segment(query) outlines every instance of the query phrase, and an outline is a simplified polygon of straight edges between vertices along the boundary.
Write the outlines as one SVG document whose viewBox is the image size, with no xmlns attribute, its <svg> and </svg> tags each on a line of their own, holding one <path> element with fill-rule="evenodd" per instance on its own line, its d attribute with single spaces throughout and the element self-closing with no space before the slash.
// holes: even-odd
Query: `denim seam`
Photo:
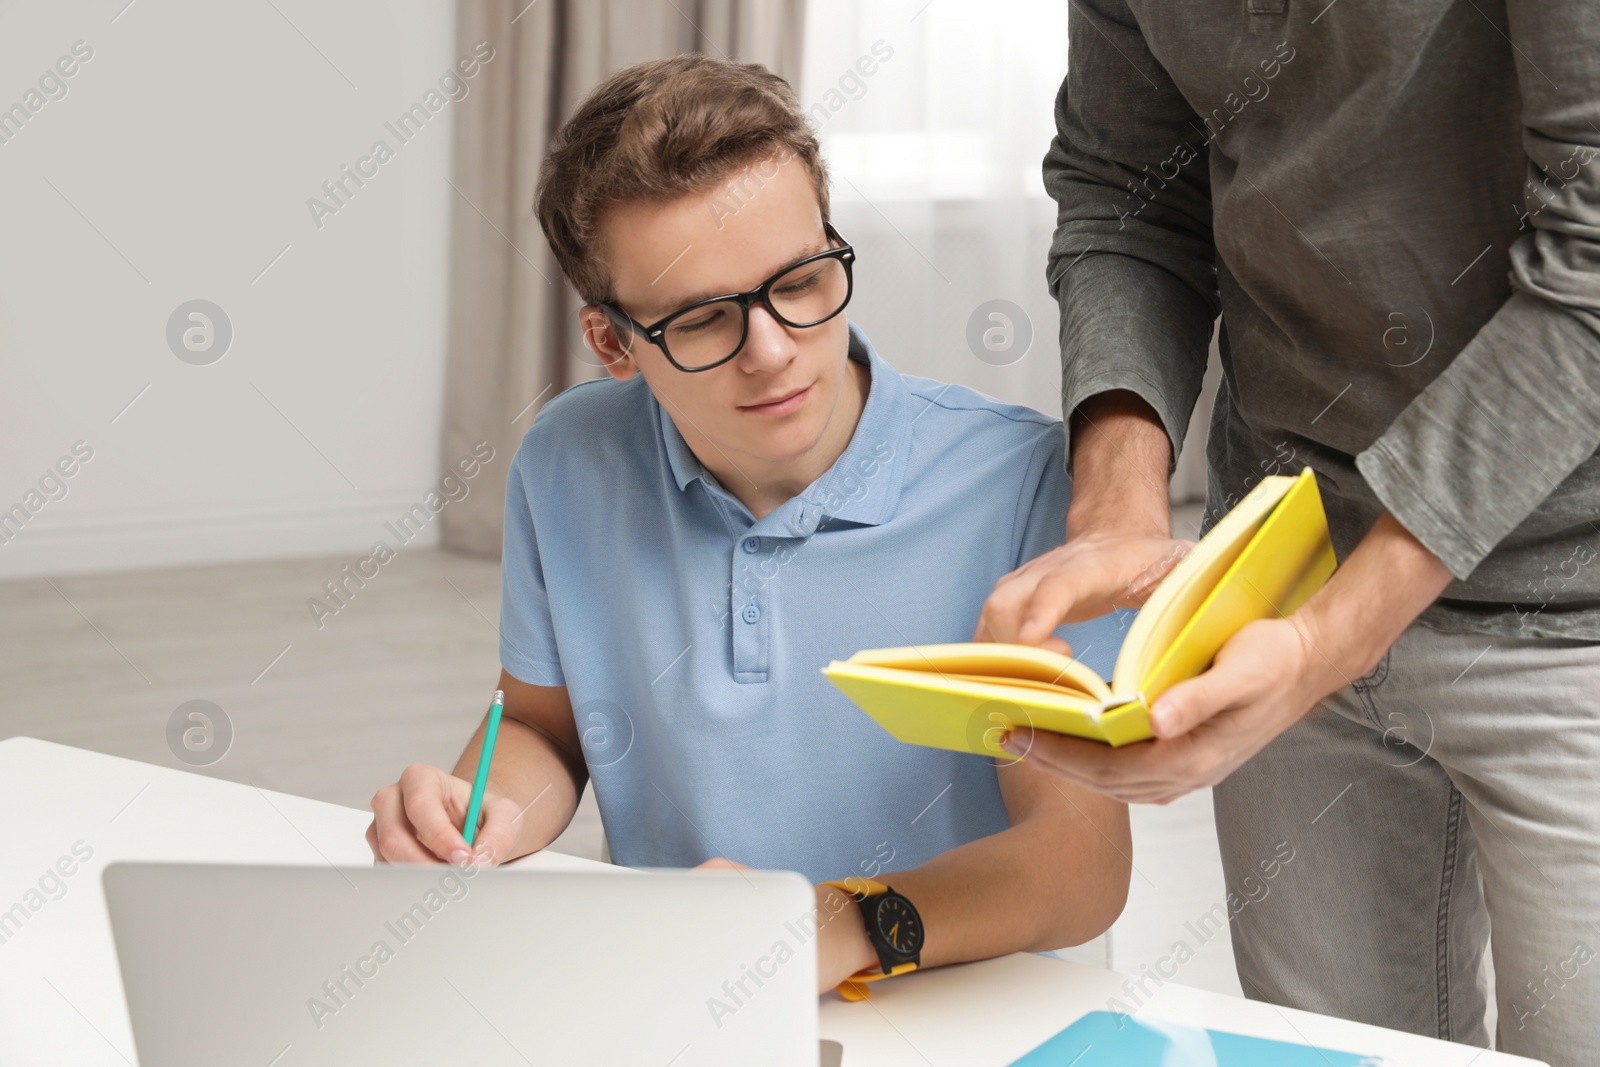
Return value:
<svg viewBox="0 0 1600 1067">
<path fill-rule="evenodd" d="M 1436 932 L 1436 973 L 1438 1025 L 1437 1036 L 1442 1040 L 1451 1041 L 1449 922 L 1457 864 L 1461 811 L 1463 799 L 1461 794 L 1452 784 L 1450 801 L 1447 810 L 1446 828 L 1440 888 L 1440 901 Z"/>
<path fill-rule="evenodd" d="M 1375 728 L 1382 729 L 1381 716 L 1377 707 L 1374 692 L 1386 680 L 1391 652 L 1386 651 L 1371 671 L 1350 683 L 1370 724 Z"/>
</svg>

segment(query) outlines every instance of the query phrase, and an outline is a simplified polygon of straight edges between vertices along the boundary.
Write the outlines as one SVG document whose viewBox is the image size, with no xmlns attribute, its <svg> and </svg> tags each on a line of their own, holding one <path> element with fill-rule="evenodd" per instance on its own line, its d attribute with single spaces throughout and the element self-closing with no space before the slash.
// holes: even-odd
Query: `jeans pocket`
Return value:
<svg viewBox="0 0 1600 1067">
<path fill-rule="evenodd" d="M 1351 688 L 1361 705 L 1369 724 L 1378 729 L 1385 729 L 1375 699 L 1376 691 L 1383 683 L 1387 677 L 1389 669 L 1391 652 L 1386 650 L 1375 666 L 1366 674 L 1351 683 Z"/>
</svg>

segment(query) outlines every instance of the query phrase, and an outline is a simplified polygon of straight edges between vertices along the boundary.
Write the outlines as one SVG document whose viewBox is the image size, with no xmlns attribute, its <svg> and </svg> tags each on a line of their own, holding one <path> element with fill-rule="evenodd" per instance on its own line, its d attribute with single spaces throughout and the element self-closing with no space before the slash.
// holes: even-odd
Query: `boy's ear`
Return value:
<svg viewBox="0 0 1600 1067">
<path fill-rule="evenodd" d="M 641 342 L 633 333 L 622 331 L 598 305 L 587 305 L 579 310 L 579 323 L 584 345 L 599 358 L 609 374 L 617 380 L 628 380 L 639 372 L 631 354 L 632 348 Z"/>
</svg>

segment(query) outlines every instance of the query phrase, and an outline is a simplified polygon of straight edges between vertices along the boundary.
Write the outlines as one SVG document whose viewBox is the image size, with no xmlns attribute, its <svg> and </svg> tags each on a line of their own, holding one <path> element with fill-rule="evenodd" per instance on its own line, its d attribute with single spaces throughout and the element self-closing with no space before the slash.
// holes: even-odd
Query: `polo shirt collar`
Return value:
<svg viewBox="0 0 1600 1067">
<path fill-rule="evenodd" d="M 878 525 L 888 520 L 899 497 L 910 437 L 909 390 L 900 373 L 880 357 L 858 324 L 850 321 L 848 357 L 869 367 L 870 385 L 867 399 L 849 444 L 832 466 L 800 495 L 790 500 L 756 524 L 782 528 L 794 536 L 809 536 L 824 519 L 841 520 L 863 525 Z M 725 493 L 690 448 L 673 421 L 652 395 L 650 401 L 658 422 L 668 462 L 679 489 L 686 491 L 691 483 L 699 479 L 710 489 Z"/>
</svg>

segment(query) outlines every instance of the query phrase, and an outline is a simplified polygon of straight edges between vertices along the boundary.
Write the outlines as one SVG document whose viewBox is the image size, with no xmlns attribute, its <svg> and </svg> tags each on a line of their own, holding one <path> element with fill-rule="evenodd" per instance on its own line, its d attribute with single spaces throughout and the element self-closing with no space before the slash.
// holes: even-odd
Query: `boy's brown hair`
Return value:
<svg viewBox="0 0 1600 1067">
<path fill-rule="evenodd" d="M 616 74 L 591 93 L 556 134 L 541 167 L 536 194 L 536 213 L 561 269 L 587 304 L 613 299 L 611 274 L 601 255 L 597 235 L 599 216 L 607 206 L 625 201 L 664 200 L 710 188 L 735 170 L 777 154 L 784 162 L 798 159 L 809 170 L 824 221 L 829 217 L 828 180 L 817 139 L 788 82 L 759 64 L 739 64 L 694 53 L 637 64 Z"/>
</svg>

